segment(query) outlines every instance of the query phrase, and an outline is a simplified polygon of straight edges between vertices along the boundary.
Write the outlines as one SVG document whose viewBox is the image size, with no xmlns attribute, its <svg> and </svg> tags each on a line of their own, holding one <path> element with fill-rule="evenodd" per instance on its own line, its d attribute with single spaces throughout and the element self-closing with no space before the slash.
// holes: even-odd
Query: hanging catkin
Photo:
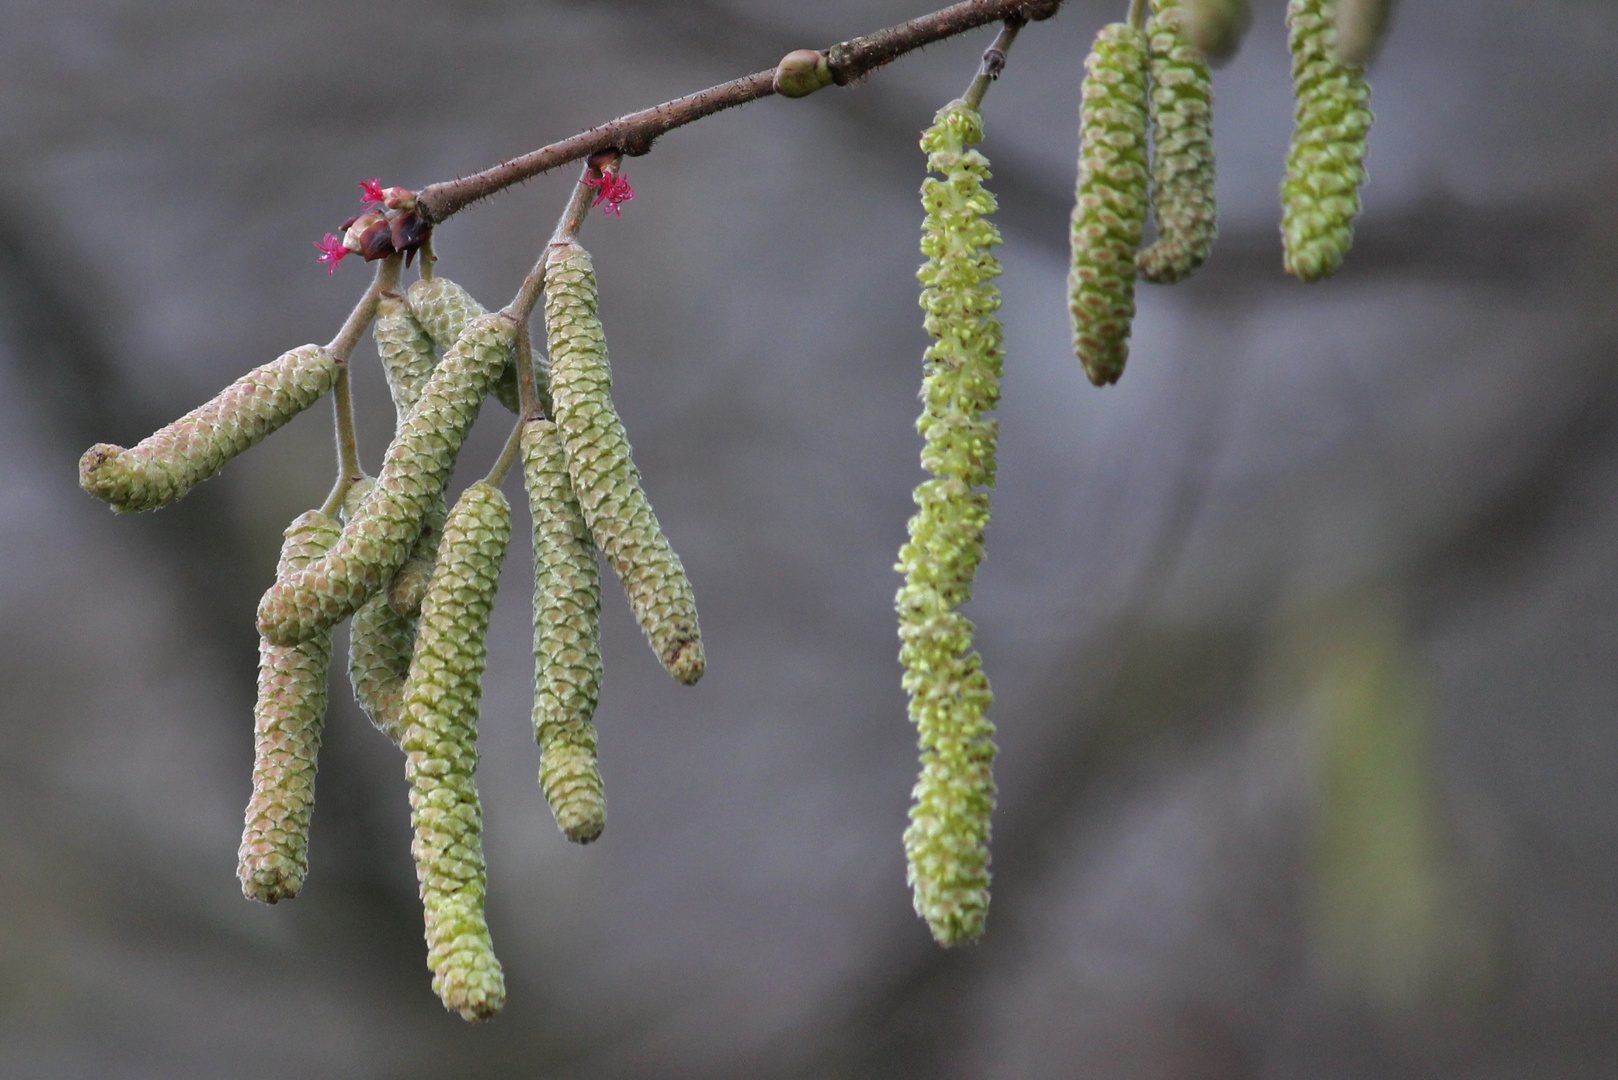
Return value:
<svg viewBox="0 0 1618 1080">
<path fill-rule="evenodd" d="M 434 341 L 413 314 L 405 298 L 393 291 L 384 291 L 380 295 L 373 336 L 396 411 L 398 423 L 402 423 L 415 403 L 438 361 Z"/>
<path fill-rule="evenodd" d="M 438 567 L 423 605 L 405 693 L 405 748 L 414 834 L 412 847 L 424 908 L 429 967 L 434 971 L 433 986 L 446 1007 L 473 1021 L 494 1015 L 505 1002 L 502 968 L 494 955 L 484 911 L 486 876 L 481 844 L 481 808 L 476 787 L 477 717 L 486 652 L 485 638 L 501 563 L 510 537 L 510 509 L 502 493 L 484 481 L 467 488 L 448 516 L 438 558 Z"/>
<path fill-rule="evenodd" d="M 474 321 L 446 354 L 421 391 L 421 397 L 390 444 L 376 485 L 333 549 L 315 564 L 270 588 L 259 604 L 258 623 L 261 634 L 276 643 L 295 643 L 349 615 L 389 581 L 408 556 L 431 510 L 441 497 L 462 443 L 492 382 L 507 363 L 515 343 L 517 319 L 499 311 Z"/>
<path fill-rule="evenodd" d="M 900 550 L 897 568 L 906 578 L 896 597 L 904 687 L 910 696 L 910 717 L 918 728 L 922 766 L 904 839 L 914 906 L 941 945 L 972 942 L 982 934 L 989 902 L 989 833 L 995 799 L 993 726 L 985 714 L 993 696 L 972 643 L 972 623 L 953 609 L 969 599 L 989 517 L 988 486 L 995 484 L 997 423 L 983 415 L 997 405 L 1003 360 L 998 291 L 990 282 L 1002 272 L 992 250 L 1002 239 L 986 217 L 997 205 L 981 184 L 989 175 L 987 158 L 969 147 L 983 140 L 980 113 L 956 100 L 941 110 L 921 141 L 930 169 L 944 176 L 925 180 L 921 196 L 926 215 L 921 251 L 928 258 L 919 271 L 926 330 L 935 340 L 924 356 L 923 411 L 916 424 L 926 440 L 921 462 L 933 476 L 914 491 L 918 511 L 909 522 L 910 540 Z"/>
<path fill-rule="evenodd" d="M 1134 307 L 1135 256 L 1141 241 L 1148 204 L 1147 134 L 1147 42 L 1143 32 L 1124 23 L 1103 26 L 1087 59 L 1081 110 L 1081 147 L 1077 196 L 1071 220 L 1072 263 L 1069 284 L 1074 349 L 1093 385 L 1116 383 L 1125 366 Z"/>
<path fill-rule="evenodd" d="M 1252 20 L 1248 0 L 1183 0 L 1183 7 L 1178 18 L 1190 43 L 1216 65 L 1229 60 L 1236 54 Z"/>
<path fill-rule="evenodd" d="M 238 854 L 238 876 L 246 898 L 272 903 L 297 896 L 306 876 L 309 823 L 313 805 L 316 762 L 327 705 L 327 680 L 332 645 L 328 631 L 297 645 L 281 646 L 261 640 L 257 703 L 254 712 L 255 756 L 252 794 L 246 810 L 244 831 Z M 317 510 L 310 510 L 293 521 L 286 530 L 277 570 L 278 578 L 294 573 L 325 552 L 338 539 L 340 523 Z"/>
<path fill-rule="evenodd" d="M 459 285 L 441 276 L 414 282 L 407 291 L 408 302 L 419 323 L 441 350 L 449 349 L 471 322 L 487 314 L 487 310 Z M 516 367 L 509 364 L 501 373 L 492 391 L 500 402 L 512 412 L 520 414 L 521 410 L 518 399 Z"/>
<path fill-rule="evenodd" d="M 1363 161 L 1373 116 L 1368 107 L 1369 89 L 1358 69 L 1340 64 L 1332 55 L 1334 0 L 1289 0 L 1287 12 L 1295 98 L 1295 125 L 1282 188 L 1284 268 L 1305 283 L 1319 280 L 1336 272 L 1353 241 L 1353 221 L 1361 207 L 1358 189 L 1366 177 Z"/>
<path fill-rule="evenodd" d="M 1212 87 L 1206 63 L 1182 32 L 1180 0 L 1156 0 L 1146 26 L 1151 80 L 1149 103 L 1153 135 L 1151 204 L 1157 232 L 1156 241 L 1138 253 L 1135 261 L 1142 277 L 1156 284 L 1179 282 L 1203 264 L 1210 252 L 1217 233 L 1214 150 L 1211 131 Z"/>
<path fill-rule="evenodd" d="M 599 643 L 600 592 L 597 553 L 572 488 L 562 443 L 554 424 L 546 419 L 525 420 L 521 435 L 524 478 L 531 510 L 535 566 L 534 617 L 535 697 L 533 724 L 542 755 L 539 782 L 560 830 L 573 842 L 588 843 L 600 835 L 605 825 L 605 803 L 597 753 L 597 735 L 592 719 L 603 677 Z"/>
<path fill-rule="evenodd" d="M 441 496 L 428 512 L 423 529 L 409 557 L 396 573 L 388 587 L 388 602 L 399 615 L 413 619 L 418 611 L 430 579 L 447 509 Z"/>
<path fill-rule="evenodd" d="M 86 492 L 109 503 L 116 512 L 145 511 L 168 505 L 220 470 L 232 458 L 258 443 L 322 397 L 334 384 L 343 366 L 323 347 L 307 344 L 245 374 L 216 397 L 128 449 L 105 443 L 93 445 L 79 460 L 80 485 Z"/>
<path fill-rule="evenodd" d="M 382 292 L 373 331 L 397 413 L 396 427 L 404 422 L 438 360 L 434 342 L 413 313 L 404 298 L 393 292 Z M 430 576 L 446 510 L 442 496 L 434 504 L 410 554 L 389 583 L 387 601 L 398 615 L 408 620 L 415 617 Z M 368 626 L 380 629 L 388 624 L 377 612 L 365 620 Z M 378 715 L 370 712 L 374 723 Z"/>
<path fill-rule="evenodd" d="M 574 242 L 551 244 L 545 269 L 545 312 L 556 423 L 564 446 L 573 487 L 594 541 L 619 576 L 640 625 L 663 664 L 679 682 L 693 684 L 703 675 L 705 663 L 694 598 L 681 562 L 668 543 L 641 487 L 625 431 L 610 399 L 611 375 L 603 334 L 597 314 L 597 290 L 590 254 Z"/>
</svg>

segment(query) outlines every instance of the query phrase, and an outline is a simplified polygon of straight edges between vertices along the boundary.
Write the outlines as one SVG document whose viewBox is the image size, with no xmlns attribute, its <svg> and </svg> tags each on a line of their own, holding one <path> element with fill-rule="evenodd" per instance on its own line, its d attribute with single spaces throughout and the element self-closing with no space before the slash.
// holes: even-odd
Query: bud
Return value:
<svg viewBox="0 0 1618 1080">
<path fill-rule="evenodd" d="M 1216 67 L 1235 57 L 1252 21 L 1248 0 L 1185 0 L 1179 18 L 1188 40 L 1196 48 Z"/>
<path fill-rule="evenodd" d="M 419 280 L 411 285 L 407 293 L 411 310 L 428 334 L 441 350 L 447 350 L 459 337 L 467 325 L 488 313 L 465 289 L 443 277 Z M 506 408 L 515 414 L 520 414 L 521 410 L 518 397 L 516 369 L 513 363 L 502 372 L 494 390 L 495 395 Z M 536 379 L 542 375 L 542 370 L 536 368 Z"/>
<path fill-rule="evenodd" d="M 323 632 L 298 645 L 280 646 L 261 641 L 257 702 L 254 715 L 255 755 L 252 795 L 247 807 L 237 872 L 245 897 L 269 903 L 297 896 L 307 872 L 308 828 L 313 805 L 316 762 L 327 705 L 327 677 L 331 653 L 330 634 Z M 335 542 L 340 531 L 338 523 L 315 509 L 296 518 L 287 528 L 277 570 L 278 578 L 294 573 L 325 552 Z"/>
<path fill-rule="evenodd" d="M 945 179 L 928 178 L 921 187 L 925 219 L 921 249 L 927 260 L 918 273 L 927 332 L 935 339 L 925 354 L 922 413 L 916 424 L 926 440 L 921 463 L 934 475 L 915 489 L 918 512 L 909 522 L 910 541 L 900 549 L 897 567 L 906 579 L 896 598 L 904 686 L 910 697 L 910 718 L 917 724 L 922 767 L 904 840 L 914 906 L 940 945 L 957 945 L 981 937 L 989 903 L 988 838 L 994 801 L 992 724 L 984 715 L 991 698 L 971 637 L 971 623 L 950 609 L 970 598 L 989 517 L 989 494 L 973 489 L 995 483 L 997 424 L 983 415 L 997 405 L 1004 357 L 998 291 L 991 283 L 1002 271 L 991 249 L 1002 242 L 997 229 L 983 218 L 997 206 L 982 184 L 989 176 L 987 159 L 971 146 L 984 138 L 980 113 L 957 100 L 941 110 L 921 141 L 931 168 Z"/>
<path fill-rule="evenodd" d="M 1120 22 L 1103 26 L 1086 61 L 1087 73 L 1082 89 L 1080 162 L 1076 203 L 1071 220 L 1072 263 L 1069 285 L 1074 347 L 1090 381 L 1098 386 L 1116 382 L 1126 363 L 1134 302 L 1135 256 L 1141 242 L 1148 203 L 1146 155 L 1147 103 L 1147 42 L 1143 32 Z"/>
<path fill-rule="evenodd" d="M 782 58 L 774 74 L 773 87 L 777 94 L 790 98 L 800 98 L 833 84 L 833 79 L 826 55 L 813 50 L 795 50 Z"/>
<path fill-rule="evenodd" d="M 1289 0 L 1287 12 L 1295 95 L 1295 126 L 1282 189 L 1284 266 L 1287 272 L 1308 283 L 1334 274 L 1352 244 L 1353 222 L 1361 207 L 1358 189 L 1366 177 L 1363 161 L 1373 116 L 1368 107 L 1369 89 L 1357 69 L 1340 64 L 1331 54 L 1335 5 L 1334 0 Z"/>
<path fill-rule="evenodd" d="M 561 439 L 553 422 L 544 419 L 525 421 L 520 435 L 524 477 L 531 510 L 535 566 L 534 617 L 535 695 L 533 724 L 542 755 L 539 782 L 559 827 L 571 842 L 588 843 L 600 836 L 605 824 L 605 802 L 597 755 L 597 735 L 592 719 L 599 695 L 602 673 L 599 639 L 600 594 L 597 553 L 573 492 Z"/>
<path fill-rule="evenodd" d="M 80 485 L 86 492 L 109 503 L 116 512 L 149 511 L 172 503 L 197 484 L 216 474 L 229 460 L 262 440 L 318 400 L 334 385 L 343 366 L 321 346 L 305 345 L 247 373 L 213 399 L 128 449 L 104 443 L 93 446 L 79 459 Z"/>
<path fill-rule="evenodd" d="M 1142 277 L 1153 283 L 1168 284 L 1182 280 L 1206 261 L 1217 233 L 1214 150 L 1211 127 L 1212 87 L 1206 64 L 1179 28 L 1180 0 L 1157 0 L 1146 28 L 1149 44 L 1151 85 L 1149 103 L 1153 128 L 1152 205 L 1158 236 L 1153 244 L 1137 253 L 1136 263 Z"/>
<path fill-rule="evenodd" d="M 498 490 L 482 481 L 466 489 L 449 514 L 438 556 L 438 570 L 423 604 L 405 692 L 404 735 L 414 836 L 412 847 L 424 907 L 428 963 L 434 973 L 433 988 L 446 1006 L 468 1020 L 486 1019 L 502 1008 L 505 994 L 502 970 L 494 954 L 484 912 L 486 874 L 481 845 L 481 808 L 474 775 L 478 759 L 477 720 L 489 617 L 511 528 L 509 504 Z"/>
<path fill-rule="evenodd" d="M 516 342 L 516 318 L 499 312 L 473 321 L 441 361 L 390 445 L 374 488 L 331 552 L 311 566 L 270 588 L 257 609 L 260 633 L 279 645 L 297 642 L 351 614 L 374 593 L 385 586 L 407 558 L 450 477 L 460 446 L 495 378 L 508 362 Z"/>
<path fill-rule="evenodd" d="M 680 682 L 692 685 L 703 675 L 705 661 L 694 598 L 682 564 L 665 537 L 640 484 L 624 428 L 610 400 L 611 373 L 597 308 L 597 290 L 590 254 L 574 242 L 550 246 L 545 271 L 546 322 L 556 423 L 564 446 L 573 487 L 593 539 L 619 577 L 644 633 L 667 670 Z"/>
</svg>

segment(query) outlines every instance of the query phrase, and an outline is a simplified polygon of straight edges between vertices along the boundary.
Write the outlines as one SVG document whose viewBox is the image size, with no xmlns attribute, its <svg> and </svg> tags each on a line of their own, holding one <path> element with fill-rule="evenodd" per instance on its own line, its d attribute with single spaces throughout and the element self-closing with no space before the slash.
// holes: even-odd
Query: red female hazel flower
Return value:
<svg viewBox="0 0 1618 1080">
<path fill-rule="evenodd" d="M 635 194 L 626 178 L 617 172 L 603 171 L 599 177 L 588 177 L 583 182 L 586 186 L 598 189 L 598 193 L 591 206 L 601 206 L 604 202 L 603 213 L 620 217 L 622 203 L 632 200 Z"/>
<path fill-rule="evenodd" d="M 380 184 L 380 178 L 375 178 L 368 180 L 360 181 L 358 185 L 362 188 L 363 196 L 362 200 L 365 204 L 380 203 L 385 201 L 386 196 Z"/>
<path fill-rule="evenodd" d="M 326 233 L 322 240 L 313 243 L 321 253 L 317 261 L 324 263 L 329 263 L 328 275 L 333 274 L 339 263 L 350 253 L 350 249 L 346 247 L 342 238 L 334 234 Z"/>
</svg>

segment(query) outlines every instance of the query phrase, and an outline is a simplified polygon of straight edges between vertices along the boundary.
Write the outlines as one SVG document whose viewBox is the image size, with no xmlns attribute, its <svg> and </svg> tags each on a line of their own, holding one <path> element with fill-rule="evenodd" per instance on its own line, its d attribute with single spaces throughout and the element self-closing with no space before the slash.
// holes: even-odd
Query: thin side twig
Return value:
<svg viewBox="0 0 1618 1080">
<path fill-rule="evenodd" d="M 441 223 L 462 209 L 522 181 L 597 152 L 614 149 L 632 157 L 647 153 L 660 135 L 717 112 L 775 94 L 773 69 L 758 72 L 622 117 L 460 179 L 429 185 L 418 193 L 417 212 L 430 226 Z M 840 43 L 824 51 L 834 83 L 845 86 L 914 49 L 999 21 L 1037 21 L 1054 15 L 1064 0 L 968 0 L 887 29 Z"/>
</svg>

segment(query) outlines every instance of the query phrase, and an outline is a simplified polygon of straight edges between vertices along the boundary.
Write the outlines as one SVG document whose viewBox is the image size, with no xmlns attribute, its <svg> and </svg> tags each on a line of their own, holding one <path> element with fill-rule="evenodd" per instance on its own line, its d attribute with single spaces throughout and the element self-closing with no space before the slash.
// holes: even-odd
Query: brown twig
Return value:
<svg viewBox="0 0 1618 1080">
<path fill-rule="evenodd" d="M 660 135 L 714 113 L 774 94 L 774 69 L 748 75 L 654 107 L 632 113 L 461 179 L 431 185 L 418 192 L 417 212 L 428 224 L 439 224 L 467 206 L 522 181 L 597 152 L 614 149 L 632 157 L 647 153 Z M 899 25 L 834 45 L 824 52 L 835 84 L 846 85 L 912 50 L 995 22 L 1043 20 L 1055 14 L 1064 0 L 967 0 Z"/>
</svg>

